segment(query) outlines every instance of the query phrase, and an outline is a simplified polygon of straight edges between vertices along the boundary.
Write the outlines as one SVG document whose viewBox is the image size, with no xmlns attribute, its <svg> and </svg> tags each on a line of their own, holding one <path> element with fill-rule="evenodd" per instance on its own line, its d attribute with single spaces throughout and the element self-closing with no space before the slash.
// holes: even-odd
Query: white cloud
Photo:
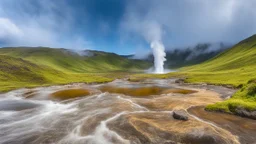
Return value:
<svg viewBox="0 0 256 144">
<path fill-rule="evenodd" d="M 220 42 L 235 43 L 256 33 L 256 12 L 254 7 L 256 4 L 255 0 L 240 1 L 238 0 L 181 0 L 177 1 L 171 0 L 163 0 L 159 1 L 155 0 L 139 0 L 128 5 L 123 20 L 120 25 L 121 31 L 127 35 L 129 32 L 131 37 L 135 34 L 140 35 L 143 37 L 145 32 L 141 31 L 152 22 L 156 22 L 161 28 L 164 44 L 168 47 L 181 47 L 194 45 L 198 43 L 202 43 L 209 42 L 213 43 Z"/>
<path fill-rule="evenodd" d="M 7 18 L 1 18 L 0 16 L 0 39 L 4 39 L 8 40 L 6 39 L 18 38 L 23 36 L 23 32 L 11 21 Z"/>
<path fill-rule="evenodd" d="M 36 1 L 30 0 L 24 1 L 0 0 L 0 42 L 1 46 L 35 46 L 58 47 L 76 49 L 88 48 L 87 41 L 85 40 L 83 35 L 79 34 L 73 33 L 74 23 L 73 15 L 73 11 L 65 1 L 61 1 L 43 0 Z"/>
</svg>

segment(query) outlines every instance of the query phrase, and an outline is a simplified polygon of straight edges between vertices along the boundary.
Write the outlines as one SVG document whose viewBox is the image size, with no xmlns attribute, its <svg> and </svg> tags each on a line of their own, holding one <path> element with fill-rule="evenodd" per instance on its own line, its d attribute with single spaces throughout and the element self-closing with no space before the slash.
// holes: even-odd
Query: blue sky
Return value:
<svg viewBox="0 0 256 144">
<path fill-rule="evenodd" d="M 214 43 L 218 42 L 235 43 L 251 35 L 256 33 L 256 13 L 253 6 L 256 6 L 256 0 L 250 0 L 245 1 L 233 0 L 176 0 L 169 0 L 81 0 L 0 0 L 0 46 L 38 46 L 57 47 L 82 50 L 83 49 L 93 49 L 113 52 L 121 54 L 130 54 L 135 53 L 143 55 L 150 51 L 150 42 L 155 39 L 160 39 L 164 44 L 166 49 L 181 48 L 207 42 Z"/>
</svg>

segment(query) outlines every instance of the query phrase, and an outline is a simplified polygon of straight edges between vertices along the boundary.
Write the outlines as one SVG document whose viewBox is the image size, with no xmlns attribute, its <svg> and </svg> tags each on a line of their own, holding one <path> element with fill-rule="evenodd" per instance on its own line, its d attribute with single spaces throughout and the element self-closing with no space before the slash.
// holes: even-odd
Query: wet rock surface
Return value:
<svg viewBox="0 0 256 144">
<path fill-rule="evenodd" d="M 22 100 L 2 100 L 4 101 L 0 101 L 0 111 L 19 111 L 29 109 L 35 108 L 41 105 L 39 104 L 35 104 L 35 103 Z"/>
<path fill-rule="evenodd" d="M 209 121 L 215 124 L 215 125 L 225 129 L 229 131 L 233 134 L 238 136 L 241 143 L 244 144 L 254 144 L 256 141 L 255 142 L 256 128 L 256 121 L 252 119 L 244 118 L 242 117 L 229 114 L 222 113 L 216 112 L 209 112 L 204 110 L 204 107 L 200 106 L 202 107 L 195 107 L 188 109 L 188 112 L 204 120 Z"/>
<path fill-rule="evenodd" d="M 145 144 L 166 144 L 170 143 L 213 144 L 234 144 L 239 143 L 237 135 L 241 143 L 251 142 L 256 139 L 251 134 L 255 134 L 253 130 L 253 123 L 249 123 L 250 120 L 243 123 L 240 122 L 232 125 L 236 119 L 229 119 L 231 115 L 223 115 L 230 120 L 224 121 L 220 121 L 218 125 L 213 124 L 215 119 L 219 119 L 219 116 L 212 116 L 212 119 L 208 120 L 196 115 L 192 111 L 186 112 L 186 117 L 190 120 L 184 121 L 175 119 L 172 114 L 176 110 L 185 110 L 193 106 L 199 106 L 217 102 L 223 100 L 220 96 L 229 94 L 227 90 L 219 87 L 203 86 L 192 86 L 184 84 L 178 84 L 171 80 L 148 80 L 141 82 L 131 82 L 120 80 L 105 84 L 88 85 L 84 84 L 78 84 L 37 88 L 29 90 L 26 89 L 13 91 L 5 94 L 0 94 L 0 101 L 8 100 L 11 101 L 16 101 L 20 103 L 26 102 L 41 106 L 22 108 L 22 110 L 16 111 L 4 109 L 0 112 L 0 143 L 23 143 L 30 144 L 45 143 L 56 143 L 60 144 L 75 143 L 87 143 L 96 144 L 100 143 L 113 144 Z M 112 92 L 108 91 L 104 92 L 99 89 L 104 86 L 121 87 L 129 89 L 140 87 L 146 87 L 147 92 L 148 88 L 157 87 L 163 87 L 168 89 L 168 91 L 160 89 L 161 93 L 152 94 L 149 88 L 149 96 L 138 97 L 128 94 Z M 62 97 L 64 91 L 64 95 L 71 94 L 68 98 L 55 100 L 51 99 L 53 93 L 60 92 Z M 90 93 L 90 95 L 80 94 L 81 90 L 90 90 L 96 93 Z M 177 90 L 180 92 L 170 92 L 170 90 Z M 206 118 L 211 117 L 207 112 Z M 228 124 L 230 129 L 224 127 Z M 236 129 L 239 125 L 242 129 Z M 75 91 L 65 91 L 71 89 Z M 249 139 L 247 142 L 243 139 Z M 192 93 L 186 91 L 193 91 Z M 238 133 L 242 131 L 245 133 Z"/>
<path fill-rule="evenodd" d="M 234 111 L 235 114 L 239 116 L 250 118 L 256 120 L 256 111 L 249 111 L 243 108 L 236 108 Z"/>
</svg>

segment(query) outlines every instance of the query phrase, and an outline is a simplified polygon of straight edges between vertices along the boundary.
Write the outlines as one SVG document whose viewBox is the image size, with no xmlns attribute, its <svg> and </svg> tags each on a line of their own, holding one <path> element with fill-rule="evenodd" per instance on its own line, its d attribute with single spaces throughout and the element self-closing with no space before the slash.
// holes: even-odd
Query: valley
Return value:
<svg viewBox="0 0 256 144">
<path fill-rule="evenodd" d="M 0 126 L 3 132 L 0 136 L 0 143 L 96 143 L 102 142 L 107 143 L 193 143 L 199 144 L 212 143 L 239 143 L 246 144 L 255 142 L 255 112 L 256 108 L 255 97 L 256 93 L 255 88 L 255 52 L 256 37 L 252 36 L 220 54 L 201 63 L 177 69 L 173 72 L 162 74 L 144 73 L 153 65 L 148 61 L 131 59 L 117 54 L 95 51 L 85 51 L 81 53 L 74 52 L 63 49 L 39 48 L 0 48 L 0 56 L 0 88 L 1 92 L 0 101 Z M 185 121 L 173 118 L 174 112 L 181 112 Z M 32 124 L 35 129 L 29 129 Z"/>
</svg>

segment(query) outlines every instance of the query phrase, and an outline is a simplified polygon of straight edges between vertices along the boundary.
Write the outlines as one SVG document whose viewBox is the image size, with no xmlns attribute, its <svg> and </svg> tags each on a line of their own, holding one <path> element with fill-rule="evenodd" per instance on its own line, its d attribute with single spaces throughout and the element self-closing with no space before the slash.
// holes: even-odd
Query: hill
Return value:
<svg viewBox="0 0 256 144">
<path fill-rule="evenodd" d="M 82 73 L 86 72 L 113 71 L 128 71 L 141 70 L 150 67 L 150 63 L 140 60 L 134 60 L 128 59 L 113 53 L 102 52 L 98 51 L 88 51 L 75 52 L 65 49 L 58 49 L 39 47 L 36 48 L 32 47 L 21 47 L 17 48 L 0 48 L 0 55 L 6 55 L 14 57 L 19 58 L 38 64 L 45 65 L 64 72 L 71 72 Z"/>
<path fill-rule="evenodd" d="M 203 63 L 189 67 L 182 68 L 181 71 L 190 75 L 187 80 L 189 82 L 205 82 L 219 84 L 230 84 L 236 86 L 238 86 L 242 84 L 246 84 L 249 80 L 254 79 L 256 78 L 256 72 L 255 74 L 256 64 L 256 35 L 254 35 L 240 42 L 234 46 L 230 49 L 227 50 L 213 58 Z"/>
<path fill-rule="evenodd" d="M 229 46 L 227 46 L 222 43 L 214 44 L 205 43 L 203 44 L 197 44 L 197 45 L 193 47 L 189 47 L 184 49 L 176 49 L 171 51 L 167 51 L 166 53 L 166 57 L 167 61 L 165 63 L 166 67 L 170 69 L 174 69 L 179 68 L 186 66 L 190 66 L 192 65 L 199 64 L 212 58 L 229 48 Z"/>
<path fill-rule="evenodd" d="M 206 106 L 206 110 L 210 110 L 226 112 L 235 114 L 251 118 L 256 119 L 256 79 L 256 75 L 255 71 L 256 67 L 256 35 L 254 35 L 240 42 L 230 49 L 222 53 L 210 60 L 201 64 L 190 67 L 183 68 L 182 71 L 188 73 L 189 76 L 187 80 L 189 82 L 208 82 L 218 84 L 231 84 L 242 88 L 236 92 L 231 98 L 225 101 L 210 105 Z"/>
<path fill-rule="evenodd" d="M 229 46 L 229 45 L 221 43 L 212 44 L 208 43 L 204 43 L 202 44 L 198 44 L 195 46 L 180 48 L 176 48 L 172 50 L 168 49 L 166 51 L 166 55 L 165 68 L 170 69 L 177 69 L 186 66 L 190 66 L 201 63 L 210 59 L 214 57 L 232 46 Z M 141 59 L 146 60 L 152 63 L 153 63 L 154 59 L 152 53 L 151 53 L 148 55 L 143 57 L 139 57 L 135 55 L 131 55 L 123 56 L 124 57 L 135 59 Z"/>
<path fill-rule="evenodd" d="M 147 62 L 139 60 L 132 60 L 125 58 L 113 53 L 109 53 L 97 51 L 85 51 L 77 53 L 66 49 L 39 48 L 22 47 L 18 48 L 0 48 L 0 91 L 5 91 L 17 88 L 24 87 L 45 86 L 43 85 L 61 84 L 77 82 L 103 82 L 110 81 L 117 77 L 124 72 L 138 72 L 151 66 L 151 64 Z"/>
</svg>

